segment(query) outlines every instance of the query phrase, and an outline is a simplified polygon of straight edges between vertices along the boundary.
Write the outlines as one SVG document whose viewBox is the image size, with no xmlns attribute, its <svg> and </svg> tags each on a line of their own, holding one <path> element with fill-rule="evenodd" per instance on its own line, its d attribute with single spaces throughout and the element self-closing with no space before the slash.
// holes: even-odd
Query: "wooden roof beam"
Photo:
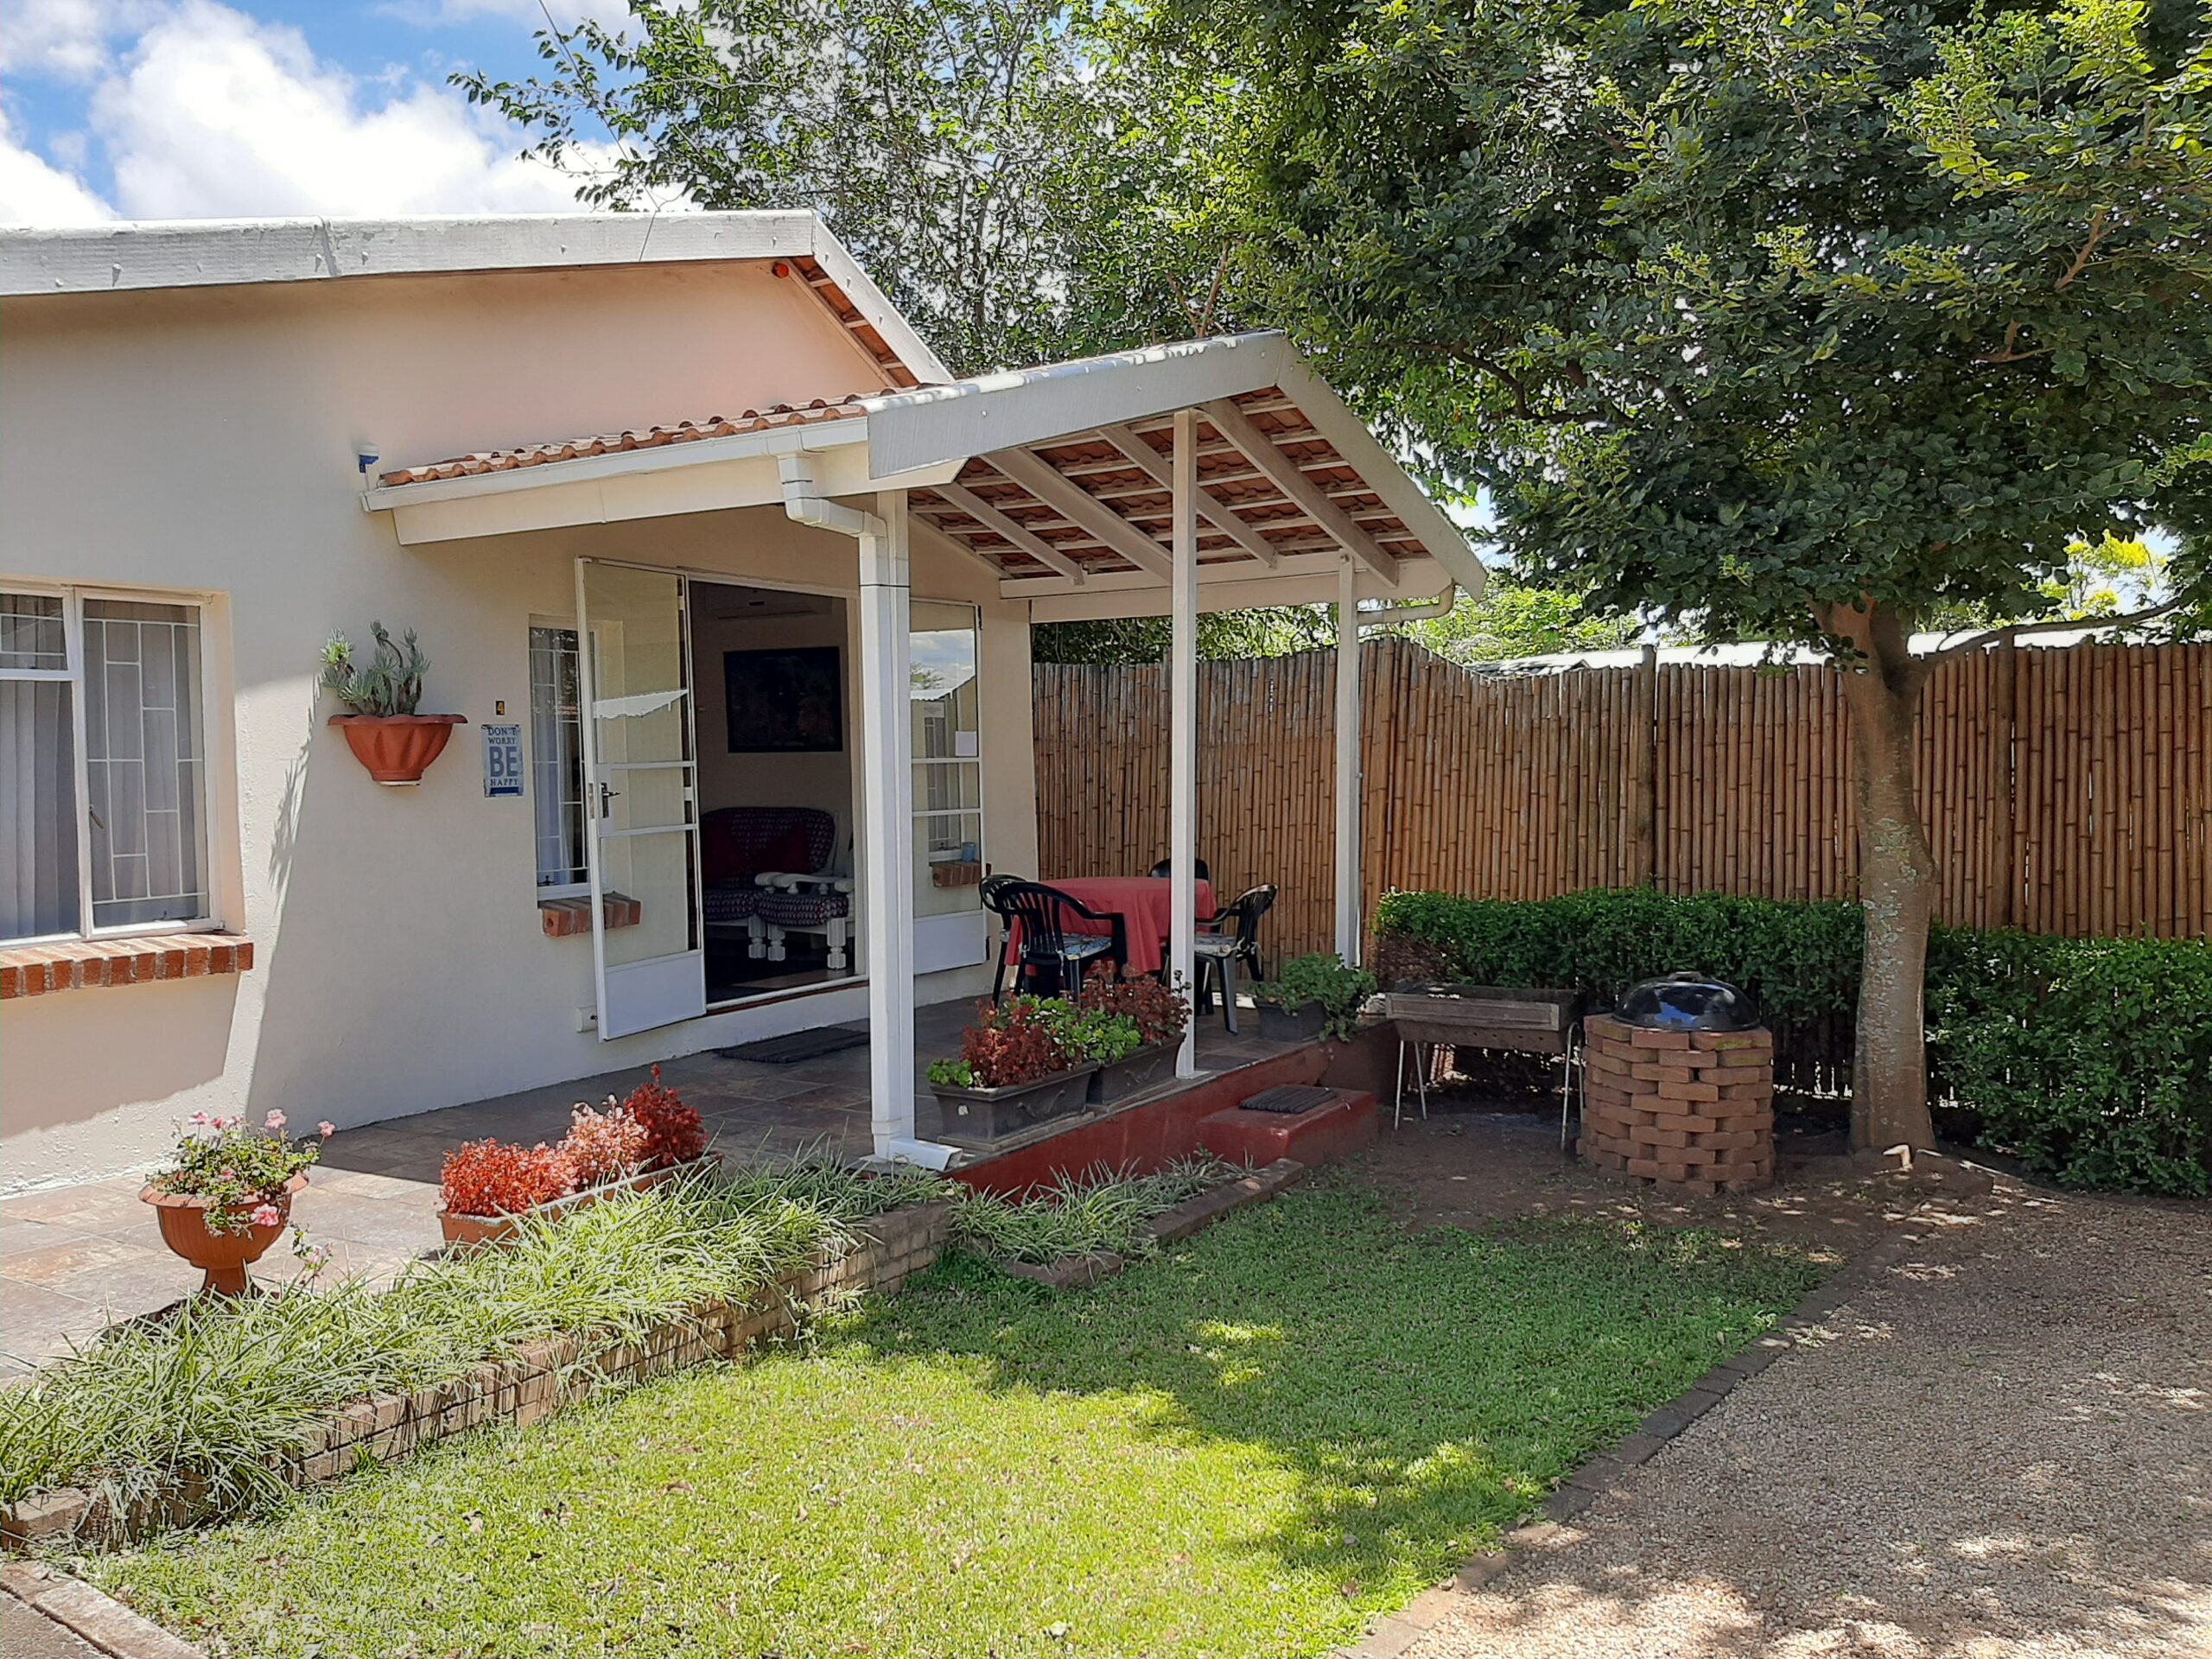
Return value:
<svg viewBox="0 0 2212 1659">
<path fill-rule="evenodd" d="M 1230 398 L 1211 400 L 1205 406 L 1209 420 L 1287 496 L 1347 551 L 1368 565 L 1390 586 L 1398 586 L 1401 577 L 1398 560 L 1378 544 L 1305 474 L 1297 463 L 1277 448 L 1268 435 L 1260 428 Z"/>
<path fill-rule="evenodd" d="M 1249 554 L 1272 569 L 1278 563 L 1278 556 L 1262 534 L 1233 510 L 1211 494 L 1202 480 L 1196 494 L 1195 508 L 1198 517 L 1226 534 Z M 1101 427 L 1100 434 L 1157 483 L 1173 491 L 1173 470 L 1168 460 L 1127 426 L 1116 424 Z"/>
<path fill-rule="evenodd" d="M 987 501 L 956 483 L 935 486 L 936 495 L 1036 561 L 1080 584 L 1084 579 L 1084 569 L 1051 544 Z"/>
<path fill-rule="evenodd" d="M 994 451 L 987 459 L 1000 473 L 1090 533 L 1128 562 L 1163 580 L 1171 579 L 1172 563 L 1167 551 L 1083 489 L 1064 478 L 1053 467 L 1025 449 Z"/>
</svg>

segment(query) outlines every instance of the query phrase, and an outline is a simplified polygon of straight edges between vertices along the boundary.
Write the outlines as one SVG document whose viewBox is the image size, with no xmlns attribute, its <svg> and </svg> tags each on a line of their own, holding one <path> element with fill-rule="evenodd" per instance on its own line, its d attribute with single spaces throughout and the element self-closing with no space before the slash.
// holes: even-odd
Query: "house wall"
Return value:
<svg viewBox="0 0 2212 1659">
<path fill-rule="evenodd" d="M 594 1001 L 589 939 L 544 938 L 536 905 L 531 801 L 484 798 L 480 737 L 465 727 L 418 789 L 376 786 L 327 724 L 315 658 L 334 627 L 363 639 L 372 618 L 417 629 L 431 661 L 424 710 L 527 722 L 529 620 L 573 615 L 576 556 L 601 556 L 858 594 L 855 543 L 759 508 L 409 549 L 359 504 L 355 448 L 372 441 L 388 462 L 876 389 L 879 374 L 799 284 L 753 267 L 688 265 L 9 300 L 0 340 L 0 575 L 208 592 L 214 876 L 219 920 L 256 941 L 257 965 L 245 976 L 81 991 L 0 1004 L 0 1191 L 118 1173 L 159 1156 L 177 1120 L 198 1109 L 358 1125 L 865 1013 L 862 988 L 690 1022 L 603 1045 L 579 1022 Z M 925 547 L 914 556 L 916 595 L 972 600 L 985 609 L 987 809 L 1001 868 L 1035 866 L 1027 607 L 1005 604 L 980 564 Z M 931 977 L 922 1000 L 971 995 L 988 976 L 978 968 Z"/>
</svg>

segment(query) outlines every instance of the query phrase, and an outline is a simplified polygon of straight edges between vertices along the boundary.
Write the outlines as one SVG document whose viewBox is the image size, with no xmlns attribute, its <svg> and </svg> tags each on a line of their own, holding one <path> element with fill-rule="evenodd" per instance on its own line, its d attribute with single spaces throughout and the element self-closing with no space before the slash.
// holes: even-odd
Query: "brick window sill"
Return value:
<svg viewBox="0 0 2212 1659">
<path fill-rule="evenodd" d="M 591 931 L 591 904 L 588 896 L 540 899 L 538 905 L 543 931 L 547 938 L 588 936 Z M 604 899 L 605 925 L 610 930 L 636 925 L 642 920 L 642 902 L 618 893 L 608 893 Z"/>
<path fill-rule="evenodd" d="M 137 938 L 55 943 L 0 949 L 0 1001 L 88 988 L 242 973 L 252 968 L 253 942 L 234 934 L 179 933 Z"/>
</svg>

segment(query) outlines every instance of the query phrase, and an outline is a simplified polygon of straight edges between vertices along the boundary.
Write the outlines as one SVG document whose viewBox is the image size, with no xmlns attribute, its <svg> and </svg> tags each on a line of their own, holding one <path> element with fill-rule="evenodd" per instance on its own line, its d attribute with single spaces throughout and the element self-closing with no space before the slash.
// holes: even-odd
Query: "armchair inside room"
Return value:
<svg viewBox="0 0 2212 1659">
<path fill-rule="evenodd" d="M 850 961 L 852 898 L 855 892 L 850 839 L 846 839 L 841 857 L 825 861 L 823 868 L 807 872 L 765 870 L 755 874 L 755 883 L 762 891 L 756 914 L 760 936 L 749 948 L 751 956 L 779 962 L 786 959 L 786 937 L 791 934 L 820 935 L 823 938 L 828 969 L 842 972 Z"/>
</svg>

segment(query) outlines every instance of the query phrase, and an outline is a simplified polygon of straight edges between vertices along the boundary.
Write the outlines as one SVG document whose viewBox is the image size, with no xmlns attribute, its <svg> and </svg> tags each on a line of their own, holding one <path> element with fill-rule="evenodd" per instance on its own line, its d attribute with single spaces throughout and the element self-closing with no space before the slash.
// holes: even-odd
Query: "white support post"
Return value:
<svg viewBox="0 0 2212 1659">
<path fill-rule="evenodd" d="M 1335 718 L 1336 950 L 1346 964 L 1358 965 L 1361 953 L 1361 696 L 1357 571 L 1352 557 L 1346 554 L 1340 567 L 1337 607 L 1338 632 Z"/>
<path fill-rule="evenodd" d="M 875 521 L 858 537 L 861 724 L 865 808 L 861 893 L 869 1012 L 872 1127 L 875 1155 L 941 1162 L 941 1148 L 918 1147 L 915 1133 L 916 1070 L 912 954 L 913 882 L 912 789 L 910 583 L 906 494 L 896 490 L 879 495 Z"/>
<path fill-rule="evenodd" d="M 1172 489 L 1170 796 L 1171 923 L 1168 960 L 1171 974 L 1195 988 L 1197 812 L 1196 809 L 1198 566 L 1197 555 L 1197 414 L 1185 408 L 1174 414 Z M 1178 1077 L 1196 1076 L 1195 1001 L 1177 1061 Z"/>
</svg>

